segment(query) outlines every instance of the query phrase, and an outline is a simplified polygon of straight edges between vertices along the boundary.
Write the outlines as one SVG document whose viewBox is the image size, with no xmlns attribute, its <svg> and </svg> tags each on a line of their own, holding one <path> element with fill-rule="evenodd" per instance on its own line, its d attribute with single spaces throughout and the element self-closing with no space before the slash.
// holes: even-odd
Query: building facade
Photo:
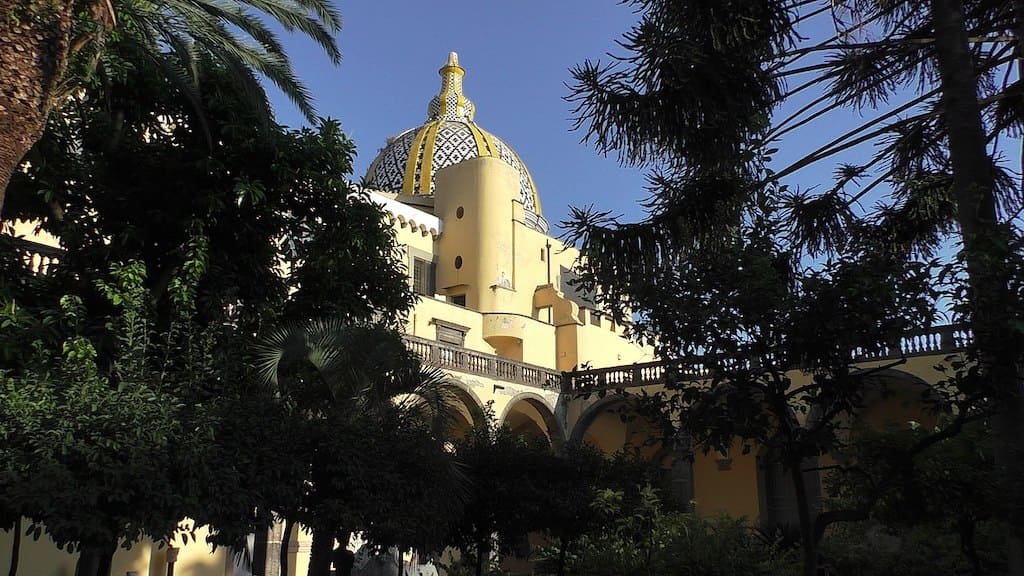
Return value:
<svg viewBox="0 0 1024 576">
<path fill-rule="evenodd" d="M 464 71 L 453 52 L 440 70 L 441 91 L 429 101 L 426 122 L 389 140 L 376 156 L 363 180 L 373 201 L 383 206 L 401 244 L 411 287 L 420 297 L 405 326 L 406 344 L 427 363 L 446 369 L 456 390 L 458 419 L 452 432 L 460 435 L 490 411 L 515 432 L 546 438 L 554 447 L 569 442 L 588 442 L 609 455 L 632 445 L 671 474 L 678 497 L 693 502 L 698 513 L 744 516 L 751 522 L 782 521 L 793 505 L 778 471 L 764 464 L 756 450 L 696 451 L 689 446 L 664 446 L 648 442 L 655 430 L 643 419 L 622 420 L 618 410 L 632 401 L 631 394 L 593 394 L 599 390 L 659 387 L 663 373 L 651 350 L 626 339 L 627 329 L 600 312 L 574 284 L 572 270 L 579 253 L 550 235 L 537 186 L 526 166 L 510 146 L 474 123 L 475 104 L 463 92 Z M 917 384 L 934 381 L 934 359 L 958 347 L 951 328 L 910 336 L 887 354 L 909 360 L 889 373 L 912 395 Z M 199 540 L 175 550 L 176 573 L 200 576 L 234 576 L 248 573 L 223 549 L 211 553 L 198 530 Z M 72 576 L 76 556 L 57 550 L 44 536 L 41 540 L 23 539 L 20 574 Z M 114 575 L 164 576 L 170 557 L 166 549 L 145 541 L 115 555 Z M 306 574 L 310 541 L 301 533 L 285 544 L 292 553 L 291 574 Z M 0 532 L 0 570 L 6 570 L 10 560 L 11 534 Z M 897 421 L 908 416 L 898 408 L 881 413 L 879 418 Z M 44 250 L 34 256 L 41 267 L 58 254 Z M 887 358 L 864 357 L 865 365 L 877 365 Z M 802 375 L 792 375 L 798 385 Z"/>
</svg>

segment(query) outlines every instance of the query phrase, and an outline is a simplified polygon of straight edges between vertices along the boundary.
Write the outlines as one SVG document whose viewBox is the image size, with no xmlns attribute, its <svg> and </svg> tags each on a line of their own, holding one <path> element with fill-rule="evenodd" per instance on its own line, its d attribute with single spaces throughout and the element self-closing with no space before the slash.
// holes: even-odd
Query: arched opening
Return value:
<svg viewBox="0 0 1024 576">
<path fill-rule="evenodd" d="M 635 399 L 626 395 L 618 395 L 613 397 L 608 397 L 596 403 L 580 417 L 573 431 L 572 438 L 573 442 L 585 442 L 607 455 L 612 455 L 622 451 L 634 451 L 637 456 L 648 461 L 661 461 L 660 455 L 666 454 L 662 442 L 663 430 L 657 424 L 637 413 Z M 671 468 L 671 461 L 667 460 L 665 464 Z"/>
<path fill-rule="evenodd" d="M 931 387 L 915 376 L 897 370 L 887 369 L 867 376 L 867 386 L 859 407 L 853 415 L 846 415 L 837 419 L 837 438 L 841 446 L 857 441 L 858 436 L 898 429 L 908 430 L 913 421 L 923 426 L 935 426 L 937 415 L 931 408 Z M 798 502 L 793 483 L 793 472 L 774 460 L 762 449 L 758 456 L 758 491 L 760 495 L 761 523 L 765 528 L 792 531 L 799 527 Z M 822 496 L 827 494 L 827 474 L 817 471 L 850 462 L 850 455 L 840 450 L 803 462 L 803 477 L 813 514 L 819 512 L 822 504 Z M 817 416 L 819 410 L 813 408 L 807 418 L 812 422 Z"/>
<path fill-rule="evenodd" d="M 665 492 L 665 496 L 672 499 L 681 507 L 689 507 L 694 497 L 694 455 L 692 443 L 688 436 L 665 438 L 667 428 L 639 414 L 635 398 L 628 395 L 614 395 L 600 400 L 585 411 L 574 426 L 570 441 L 574 443 L 587 443 L 609 457 L 623 452 L 629 457 L 650 464 L 656 474 L 653 480 Z"/>
<path fill-rule="evenodd" d="M 848 444 L 865 435 L 895 430 L 909 430 L 913 421 L 925 428 L 935 427 L 939 416 L 933 408 L 937 400 L 931 386 L 916 376 L 898 370 L 888 369 L 871 375 L 868 389 L 861 400 L 861 407 L 852 415 L 845 415 L 838 419 L 837 436 L 840 444 Z M 847 456 L 840 450 L 835 453 L 822 455 L 820 459 L 821 467 L 828 467 L 847 460 Z"/>
<path fill-rule="evenodd" d="M 911 374 L 897 370 L 889 369 L 870 376 L 871 388 L 862 401 L 862 406 L 856 413 L 850 425 L 851 435 L 869 431 L 880 432 L 893 429 L 908 429 L 913 421 L 924 427 L 934 427 L 937 422 L 937 415 L 933 409 L 937 398 L 933 397 L 932 387 L 919 378 Z"/>
<path fill-rule="evenodd" d="M 505 411 L 501 420 L 502 424 L 508 426 L 514 434 L 520 434 L 535 438 L 543 438 L 553 446 L 561 446 L 564 442 L 564 434 L 552 411 L 540 396 L 532 393 L 526 393 L 518 396 L 511 401 Z"/>
<path fill-rule="evenodd" d="M 482 405 L 474 394 L 460 383 L 456 382 L 450 382 L 447 387 L 450 394 L 449 414 L 447 431 L 450 438 L 457 440 L 465 438 L 469 433 L 474 425 L 482 423 L 484 418 Z"/>
</svg>

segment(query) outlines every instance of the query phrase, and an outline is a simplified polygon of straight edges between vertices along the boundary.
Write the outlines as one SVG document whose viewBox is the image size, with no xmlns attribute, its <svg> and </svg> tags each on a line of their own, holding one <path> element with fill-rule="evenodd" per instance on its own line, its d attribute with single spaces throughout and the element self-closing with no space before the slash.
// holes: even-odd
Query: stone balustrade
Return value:
<svg viewBox="0 0 1024 576">
<path fill-rule="evenodd" d="M 873 349 L 860 349 L 853 351 L 851 361 L 856 362 L 881 361 L 954 352 L 965 349 L 973 340 L 969 327 L 962 325 L 941 325 L 925 330 L 905 333 L 896 342 Z M 622 388 L 662 384 L 669 366 L 663 360 L 622 366 L 574 371 L 563 374 L 563 393 L 580 393 L 593 390 Z M 677 377 L 699 379 L 710 376 L 709 370 L 698 357 L 675 363 L 674 373 Z"/>
<path fill-rule="evenodd" d="M 664 382 L 667 365 L 661 361 L 560 373 L 554 370 L 411 335 L 403 335 L 406 345 L 425 363 L 445 369 L 488 377 L 499 380 L 571 393 L 659 384 Z M 872 349 L 859 349 L 852 352 L 852 362 L 886 361 L 909 357 L 955 352 L 963 349 L 972 342 L 972 334 L 966 325 L 940 325 L 926 330 L 909 332 L 901 336 L 898 341 Z M 60 259 L 60 249 L 21 239 L 14 239 L 15 245 L 23 251 L 25 264 L 38 273 L 44 273 Z M 705 378 L 710 374 L 700 357 L 677 362 L 674 374 L 686 378 Z"/>
<path fill-rule="evenodd" d="M 560 391 L 562 374 L 557 371 L 489 354 L 471 350 L 454 345 L 409 335 L 402 335 L 406 345 L 426 364 L 449 370 L 488 377 L 498 380 Z"/>
<path fill-rule="evenodd" d="M 19 238 L 12 238 L 11 241 L 16 250 L 20 250 L 23 263 L 33 272 L 39 274 L 45 274 L 54 265 L 58 263 L 62 254 L 62 250 L 58 248 Z"/>
</svg>

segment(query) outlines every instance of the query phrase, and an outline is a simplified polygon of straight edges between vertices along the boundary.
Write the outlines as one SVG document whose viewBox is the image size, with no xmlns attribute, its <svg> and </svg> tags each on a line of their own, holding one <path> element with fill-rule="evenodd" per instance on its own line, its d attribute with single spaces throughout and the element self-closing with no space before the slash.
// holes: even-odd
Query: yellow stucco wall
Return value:
<svg viewBox="0 0 1024 576">
<path fill-rule="evenodd" d="M 695 447 L 693 467 L 693 486 L 697 512 L 704 515 L 728 514 L 737 517 L 745 517 L 752 523 L 757 522 L 763 513 L 761 507 L 766 497 L 757 458 L 758 449 L 754 445 L 743 455 L 743 444 L 738 439 L 725 455 L 714 450 L 705 454 L 701 447 Z M 921 401 L 922 383 L 934 384 L 944 376 L 934 368 L 945 357 L 939 355 L 911 357 L 879 374 L 886 383 L 886 395 L 879 393 L 867 399 L 865 410 L 858 418 L 852 430 L 910 426 L 912 421 L 928 427 L 935 425 L 935 417 Z M 613 396 L 602 398 L 594 393 L 575 396 L 565 401 L 564 412 L 570 434 L 594 445 L 607 453 L 612 453 L 627 443 L 636 444 L 642 431 L 634 426 L 631 430 L 613 411 L 619 401 Z M 810 375 L 792 370 L 788 375 L 794 388 L 810 382 Z M 889 366 L 892 362 L 877 361 L 862 364 L 863 369 Z M 827 455 L 821 458 L 820 465 L 829 465 L 834 461 Z M 646 391 L 651 394 L 662 390 L 660 386 L 647 386 Z"/>
<path fill-rule="evenodd" d="M 492 353 L 547 368 L 566 370 L 585 363 L 597 367 L 652 360 L 651 348 L 636 345 L 623 338 L 624 328 L 604 318 L 598 327 L 589 323 L 585 311 L 559 316 L 551 306 L 538 307 L 535 293 L 545 286 L 559 284 L 560 269 L 573 267 L 579 252 L 527 225 L 519 194 L 519 175 L 512 167 L 499 159 L 482 157 L 444 168 L 437 173 L 433 214 L 409 215 L 410 208 L 403 208 L 403 217 L 392 220 L 398 241 L 406 245 L 407 252 L 430 257 L 436 264 L 436 291 L 441 295 L 466 295 L 466 308 L 450 305 L 428 296 L 422 298 L 410 317 L 408 332 L 432 340 L 437 330 L 430 323 L 436 318 L 470 328 L 464 345 L 471 350 Z M 422 222 L 436 216 L 442 232 L 435 237 L 407 224 L 410 219 Z M 576 307 L 559 294 L 566 310 Z"/>
<path fill-rule="evenodd" d="M 693 472 L 695 509 L 699 514 L 707 516 L 719 515 L 725 513 L 735 517 L 744 517 L 753 523 L 757 521 L 761 512 L 760 507 L 757 459 L 753 450 L 743 455 L 742 442 L 736 441 L 726 455 L 714 450 L 705 453 L 702 449 L 696 449 L 694 455 Z"/>
<path fill-rule="evenodd" d="M 23 535 L 20 547 L 18 575 L 23 576 L 74 576 L 78 553 L 71 553 L 58 549 L 45 533 L 38 541 Z M 206 542 L 208 531 L 202 527 L 196 530 L 197 539 L 186 544 L 179 540 L 172 544 L 179 549 L 175 570 L 176 574 L 195 576 L 228 576 L 232 560 L 230 552 L 224 548 L 220 548 L 215 552 Z M 167 567 L 167 548 L 148 539 L 134 544 L 128 549 L 118 548 L 113 558 L 111 576 L 123 576 L 130 571 L 137 572 L 139 576 L 165 576 Z M 11 547 L 13 536 L 12 531 L 0 531 L 0 571 L 7 575 L 11 560 Z"/>
</svg>

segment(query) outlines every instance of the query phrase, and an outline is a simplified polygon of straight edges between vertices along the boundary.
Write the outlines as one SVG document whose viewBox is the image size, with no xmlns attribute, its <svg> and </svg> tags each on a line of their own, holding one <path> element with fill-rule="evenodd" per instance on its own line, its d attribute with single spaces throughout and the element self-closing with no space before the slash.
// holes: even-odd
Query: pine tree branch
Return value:
<svg viewBox="0 0 1024 576">
<path fill-rule="evenodd" d="M 780 179 L 800 170 L 813 163 L 863 143 L 892 130 L 894 126 L 908 123 L 935 116 L 941 112 L 935 111 L 916 115 L 894 123 L 885 125 L 858 138 L 848 141 L 852 137 L 885 121 L 931 98 L 940 92 L 940 88 L 935 88 L 880 116 L 847 132 L 771 176 L 775 179 Z"/>
<path fill-rule="evenodd" d="M 819 111 L 795 125 L 789 127 L 785 125 L 822 102 L 833 98 L 833 94 L 826 92 L 825 94 L 808 104 L 779 123 L 763 137 L 765 142 L 770 142 L 820 116 L 834 110 L 847 105 L 855 97 L 851 95 L 844 99 L 837 100 L 831 105 Z M 881 85 L 890 79 L 904 72 L 908 67 L 894 69 L 884 76 L 880 77 L 863 89 L 874 88 Z M 907 66 L 914 66 L 923 61 L 925 57 L 921 57 Z"/>
</svg>

